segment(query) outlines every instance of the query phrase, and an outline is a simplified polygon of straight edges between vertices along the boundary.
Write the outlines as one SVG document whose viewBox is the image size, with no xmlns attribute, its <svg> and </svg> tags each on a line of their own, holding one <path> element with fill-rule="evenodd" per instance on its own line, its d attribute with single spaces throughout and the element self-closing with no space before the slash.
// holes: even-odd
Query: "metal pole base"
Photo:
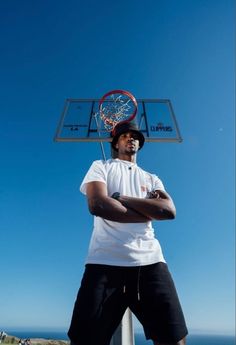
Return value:
<svg viewBox="0 0 236 345">
<path fill-rule="evenodd" d="M 132 314 L 130 310 L 131 309 L 127 309 L 123 317 L 121 322 L 113 336 L 111 340 L 110 345 L 135 345 L 134 336 L 133 326 L 132 319 Z"/>
</svg>

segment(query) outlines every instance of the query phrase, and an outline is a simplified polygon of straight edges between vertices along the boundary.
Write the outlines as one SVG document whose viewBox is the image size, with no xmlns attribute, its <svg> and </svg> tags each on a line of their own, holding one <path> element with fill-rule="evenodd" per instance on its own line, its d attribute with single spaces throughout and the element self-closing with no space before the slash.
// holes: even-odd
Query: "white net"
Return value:
<svg viewBox="0 0 236 345">
<path fill-rule="evenodd" d="M 115 126 L 121 121 L 127 120 L 132 116 L 135 111 L 136 104 L 135 106 L 134 102 L 131 99 L 131 98 L 126 95 L 122 94 L 116 95 L 118 94 L 112 94 L 104 100 L 101 104 L 100 106 L 99 113 L 100 117 L 104 124 L 105 129 L 108 131 L 112 131 Z"/>
</svg>

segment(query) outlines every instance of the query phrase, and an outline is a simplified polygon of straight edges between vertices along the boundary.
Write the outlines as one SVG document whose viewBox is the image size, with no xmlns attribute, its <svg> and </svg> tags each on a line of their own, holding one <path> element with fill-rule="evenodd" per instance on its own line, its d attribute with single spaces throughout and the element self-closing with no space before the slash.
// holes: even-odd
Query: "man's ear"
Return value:
<svg viewBox="0 0 236 345">
<path fill-rule="evenodd" d="M 117 142 L 115 146 L 116 148 L 117 150 L 118 148 L 118 144 Z"/>
</svg>

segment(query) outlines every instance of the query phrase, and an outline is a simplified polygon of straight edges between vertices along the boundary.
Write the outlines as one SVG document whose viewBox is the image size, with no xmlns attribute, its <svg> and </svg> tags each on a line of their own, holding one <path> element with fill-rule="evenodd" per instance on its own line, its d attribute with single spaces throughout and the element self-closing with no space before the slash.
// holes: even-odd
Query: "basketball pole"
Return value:
<svg viewBox="0 0 236 345">
<path fill-rule="evenodd" d="M 106 157 L 103 143 L 102 141 L 98 141 L 100 142 L 100 145 L 103 157 L 103 160 L 106 161 Z M 95 121 L 97 126 L 97 130 L 99 138 L 101 138 L 101 134 L 99 128 L 98 119 L 97 121 L 97 117 L 96 115 L 98 114 L 94 114 Z"/>
<path fill-rule="evenodd" d="M 103 157 L 104 161 L 106 161 L 105 151 L 104 150 L 104 146 L 102 141 L 100 141 L 100 145 Z"/>
<path fill-rule="evenodd" d="M 121 322 L 115 332 L 111 340 L 110 345 L 134 345 L 135 343 L 134 338 L 134 334 L 132 318 L 132 314 L 129 308 L 128 307 L 123 317 Z"/>
</svg>

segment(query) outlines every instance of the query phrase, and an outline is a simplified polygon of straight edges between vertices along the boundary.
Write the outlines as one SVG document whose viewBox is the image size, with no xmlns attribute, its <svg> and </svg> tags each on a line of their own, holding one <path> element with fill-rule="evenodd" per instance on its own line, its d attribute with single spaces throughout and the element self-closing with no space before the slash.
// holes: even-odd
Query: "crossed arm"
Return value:
<svg viewBox="0 0 236 345">
<path fill-rule="evenodd" d="M 108 196 L 106 185 L 102 182 L 95 181 L 87 183 L 87 191 L 86 189 L 89 209 L 91 214 L 101 217 L 105 219 L 122 223 L 140 223 L 152 220 L 159 220 L 174 219 L 176 214 L 175 206 L 170 196 L 165 192 L 159 190 L 149 194 L 149 198 L 142 198 L 130 197 L 121 195 L 118 201 Z"/>
</svg>

